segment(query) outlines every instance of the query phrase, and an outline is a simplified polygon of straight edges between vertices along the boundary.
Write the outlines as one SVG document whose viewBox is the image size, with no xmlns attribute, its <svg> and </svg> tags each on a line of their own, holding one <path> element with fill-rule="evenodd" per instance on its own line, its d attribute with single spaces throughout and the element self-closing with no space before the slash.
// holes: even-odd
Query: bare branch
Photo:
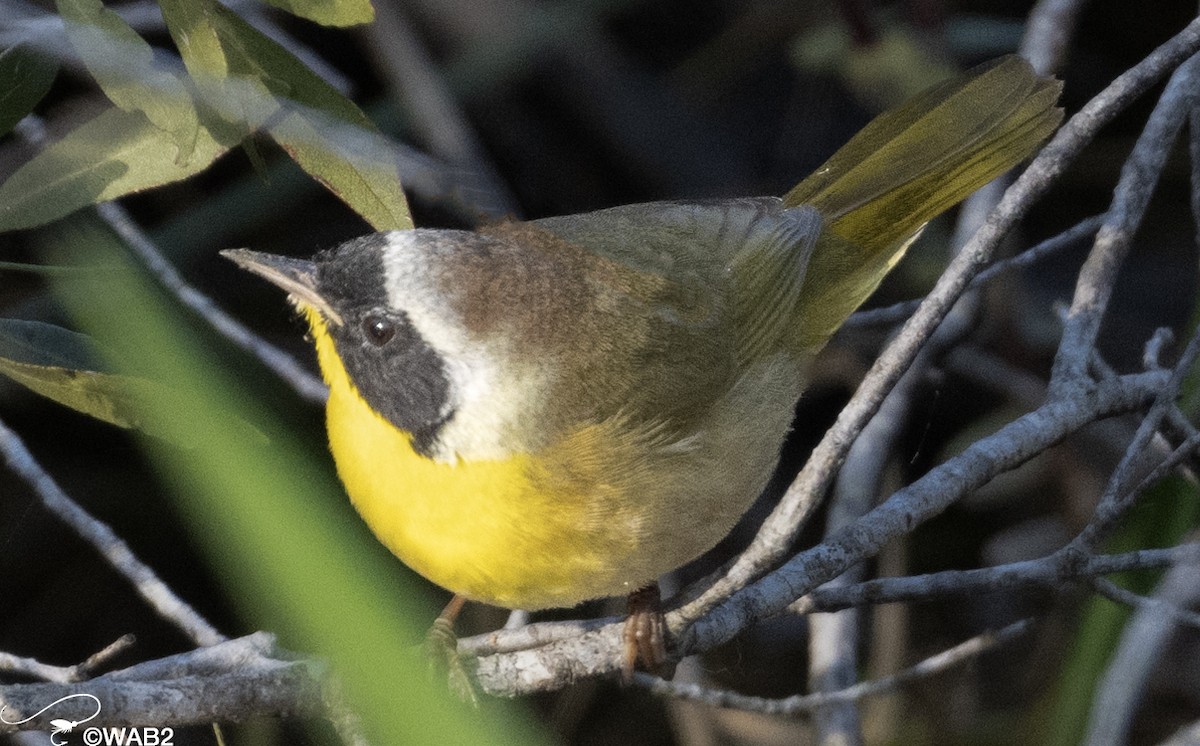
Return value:
<svg viewBox="0 0 1200 746">
<path fill-rule="evenodd" d="M 789 613 L 833 612 L 848 607 L 928 600 L 955 595 L 974 595 L 1026 587 L 1056 588 L 1079 579 L 1135 570 L 1159 569 L 1177 565 L 1200 565 L 1200 544 L 1185 544 L 1165 549 L 1146 549 L 1111 555 L 1093 555 L 1069 562 L 1062 554 L 980 569 L 946 571 L 915 576 L 880 578 L 844 586 L 822 586 L 789 606 Z M 571 622 L 530 623 L 518 630 L 497 631 L 459 640 L 459 651 L 465 655 L 481 657 L 537 648 L 553 642 L 562 641 L 618 623 L 620 619 L 616 616 Z"/>
<path fill-rule="evenodd" d="M 1069 550 L 1079 552 L 1089 552 L 1098 544 L 1133 501 L 1146 487 L 1165 476 L 1166 472 L 1191 455 L 1200 439 L 1188 439 L 1151 470 L 1146 465 L 1150 443 L 1164 418 L 1175 409 L 1174 401 L 1185 377 L 1200 354 L 1200 329 L 1197 329 L 1162 390 L 1157 394 L 1153 405 L 1140 424 L 1121 461 L 1111 475 L 1105 490 L 1088 524 L 1071 543 Z M 1139 473 L 1148 471 L 1137 484 L 1133 481 Z"/>
<path fill-rule="evenodd" d="M 471 197 L 462 201 L 473 206 L 482 218 L 497 219 L 518 215 L 514 198 L 499 176 L 462 111 L 448 90 L 398 4 L 384 3 L 376 7 L 376 21 L 365 27 L 362 33 L 372 54 L 378 61 L 391 93 L 411 119 L 418 136 L 434 154 L 444 159 L 461 173 L 471 175 L 464 185 Z"/>
<path fill-rule="evenodd" d="M 1119 554 L 1090 556 L 1080 561 L 1070 561 L 1062 554 L 986 568 L 946 571 L 916 576 L 875 579 L 840 588 L 822 587 L 792 604 L 788 610 L 796 613 L 828 612 L 852 606 L 928 600 L 952 595 L 976 595 L 1025 587 L 1056 588 L 1078 579 L 1142 569 L 1157 569 L 1177 565 L 1200 566 L 1200 545 L 1186 544 L 1166 549 L 1148 549 Z"/>
<path fill-rule="evenodd" d="M 881 494 L 885 470 L 894 452 L 894 443 L 902 432 L 919 382 L 935 349 L 931 344 L 889 394 L 849 451 L 845 468 L 839 473 L 827 520 L 826 535 L 832 535 L 849 527 L 875 504 Z M 861 619 L 856 609 L 851 608 L 838 613 L 811 617 L 809 621 L 809 685 L 814 694 L 846 689 L 857 681 L 859 665 L 857 653 Z M 814 715 L 820 743 L 853 744 L 863 742 L 857 705 L 852 701 L 834 703 L 817 709 Z M 841 575 L 825 584 L 825 588 L 834 589 L 857 583 L 863 576 L 862 565 L 854 565 Z M 947 341 L 961 330 L 947 324 L 937 336 Z"/>
<path fill-rule="evenodd" d="M 1196 721 L 1181 728 L 1165 741 L 1160 742 L 1159 746 L 1197 746 L 1200 742 L 1200 721 Z"/>
<path fill-rule="evenodd" d="M 137 592 L 158 615 L 178 628 L 198 645 L 210 645 L 223 641 L 225 637 L 159 579 L 152 569 L 137 558 L 126 543 L 117 536 L 109 526 L 95 518 L 72 500 L 42 468 L 16 433 L 0 421 L 0 452 L 11 470 L 30 485 L 47 509 L 70 527 L 83 539 L 92 545 L 115 570 L 130 581 Z"/>
<path fill-rule="evenodd" d="M 7 653 L 0 653 L 0 672 L 23 675 L 46 681 L 60 683 L 67 683 L 77 680 L 73 675 L 74 667 L 57 666 L 44 663 L 32 658 L 18 656 Z"/>
<path fill-rule="evenodd" d="M 1156 613 L 1161 613 L 1173 618 L 1176 623 L 1200 629 L 1200 614 L 1180 607 L 1163 599 L 1143 596 L 1123 588 L 1104 578 L 1093 578 L 1091 584 L 1097 593 L 1116 603 L 1129 606 L 1135 609 Z"/>
<path fill-rule="evenodd" d="M 134 635 L 128 634 L 119 638 L 81 663 L 73 666 L 58 666 L 42 663 L 34 659 L 21 657 L 5 653 L 0 653 L 0 671 L 25 675 L 46 681 L 57 683 L 71 683 L 85 680 L 91 677 L 92 672 L 106 664 L 113 658 L 129 649 L 135 642 Z"/>
<path fill-rule="evenodd" d="M 968 290 L 976 290 L 1007 271 L 1031 266 L 1095 234 L 1104 220 L 1105 215 L 1097 215 L 1085 219 L 1068 229 L 1029 248 L 1014 256 L 991 264 L 974 277 L 968 286 Z M 923 299 L 913 299 L 878 308 L 855 312 L 844 326 L 849 328 L 888 325 L 905 320 L 918 308 Z"/>
<path fill-rule="evenodd" d="M 186 281 L 120 205 L 113 201 L 96 205 L 96 211 L 126 243 L 164 287 L 176 296 L 181 303 L 207 321 L 213 328 L 240 348 L 250 353 L 292 388 L 301 398 L 322 405 L 329 394 L 323 382 L 292 357 L 260 337 L 239 321 L 217 306 L 215 302 Z"/>
<path fill-rule="evenodd" d="M 1174 613 L 1163 613 L 1161 604 L 1139 604 L 1138 611 L 1123 632 L 1116 652 L 1110 662 L 1094 698 L 1087 736 L 1081 743 L 1090 745 L 1127 743 L 1127 735 L 1136 709 L 1145 690 L 1145 682 L 1157 664 L 1172 633 L 1176 630 L 1180 618 Z M 1179 566 L 1167 573 L 1154 597 L 1164 603 L 1180 609 L 1200 602 L 1200 585 L 1195 567 Z"/>
<path fill-rule="evenodd" d="M 1117 274 L 1147 207 L 1167 157 L 1194 101 L 1199 61 L 1193 60 L 1180 66 L 1172 77 L 1123 168 L 1111 206 L 1097 235 L 1091 252 L 1080 273 L 1052 375 L 1052 386 L 1070 386 L 1084 378 Z"/>
<path fill-rule="evenodd" d="M 1040 0 L 1031 11 L 1025 25 L 1025 32 L 1019 53 L 1027 59 L 1039 74 L 1048 74 L 1060 70 L 1076 25 L 1077 17 L 1085 3 L 1081 0 Z"/>
<path fill-rule="evenodd" d="M 748 622 L 778 613 L 782 597 L 794 599 L 853 563 L 875 555 L 885 543 L 897 538 L 1004 471 L 1010 470 L 1092 421 L 1141 406 L 1163 383 L 1162 375 L 1147 373 L 1124 377 L 1119 385 L 1099 383 L 1087 398 L 1052 401 L 1012 422 L 996 433 L 978 440 L 957 456 L 936 467 L 913 484 L 897 492 L 847 530 L 813 548 L 796 555 L 779 570 L 733 596 L 690 630 L 687 642 L 704 649 L 725 641 Z"/>
<path fill-rule="evenodd" d="M 774 700 L 748 696 L 724 690 L 713 690 L 689 684 L 676 684 L 640 673 L 635 676 L 636 683 L 659 695 L 702 702 L 711 706 L 734 708 L 775 715 L 800 716 L 811 714 L 814 710 L 834 704 L 855 702 L 866 697 L 892 692 L 903 684 L 931 676 L 973 659 L 983 653 L 1028 631 L 1032 625 L 1031 621 L 1023 620 L 996 631 L 982 634 L 929 658 L 895 675 L 863 683 L 834 692 L 809 694 Z"/>
<path fill-rule="evenodd" d="M 325 706 L 322 699 L 322 673 L 311 661 L 282 659 L 271 636 L 260 633 L 100 676 L 83 683 L 43 683 L 0 686 L 0 706 L 5 707 L 9 721 L 28 716 L 49 702 L 70 694 L 87 693 L 108 704 L 89 724 L 99 726 L 154 726 L 236 721 L 255 716 L 288 717 L 325 717 Z M 79 704 L 79 712 L 72 710 L 73 702 L 69 701 L 56 708 L 55 715 L 70 719 L 91 714 L 90 705 Z M 36 720 L 17 726 L 0 723 L 0 733 L 45 728 L 45 723 Z"/>
</svg>

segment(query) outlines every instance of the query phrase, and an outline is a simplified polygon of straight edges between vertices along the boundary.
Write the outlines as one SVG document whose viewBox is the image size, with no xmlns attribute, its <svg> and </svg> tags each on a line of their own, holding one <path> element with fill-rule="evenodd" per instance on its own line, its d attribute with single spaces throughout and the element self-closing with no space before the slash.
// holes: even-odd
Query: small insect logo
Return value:
<svg viewBox="0 0 1200 746">
<path fill-rule="evenodd" d="M 20 725 L 28 722 L 41 715 L 62 702 L 76 698 L 86 698 L 94 701 L 96 711 L 87 717 L 77 721 L 57 718 L 50 721 L 52 730 L 50 736 L 51 742 L 56 746 L 66 746 L 66 742 L 57 740 L 56 736 L 65 733 L 70 733 L 77 727 L 97 717 L 101 711 L 101 704 L 98 698 L 91 694 L 77 693 L 62 697 L 26 718 L 20 720 L 12 721 L 5 717 L 6 705 L 0 709 L 0 721 L 9 725 Z"/>
</svg>

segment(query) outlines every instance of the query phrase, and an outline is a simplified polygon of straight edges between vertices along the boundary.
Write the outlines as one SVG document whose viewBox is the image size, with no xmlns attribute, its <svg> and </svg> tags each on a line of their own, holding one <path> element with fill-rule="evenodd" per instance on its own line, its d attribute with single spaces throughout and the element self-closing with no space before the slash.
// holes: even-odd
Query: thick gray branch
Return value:
<svg viewBox="0 0 1200 746">
<path fill-rule="evenodd" d="M 101 702 L 101 714 L 87 723 L 93 726 L 155 726 L 238 721 L 253 717 L 325 716 L 320 673 L 313 662 L 277 659 L 272 637 L 261 633 L 115 672 L 85 682 L 70 684 L 46 683 L 0 686 L 0 706 L 5 707 L 5 718 L 11 721 L 32 715 L 48 703 L 70 694 L 85 693 L 96 696 Z M 70 700 L 55 708 L 52 717 L 76 720 L 90 715 L 95 706 L 83 700 Z M 47 721 L 37 718 L 19 726 L 0 724 L 0 732 L 47 729 Z"/>
</svg>

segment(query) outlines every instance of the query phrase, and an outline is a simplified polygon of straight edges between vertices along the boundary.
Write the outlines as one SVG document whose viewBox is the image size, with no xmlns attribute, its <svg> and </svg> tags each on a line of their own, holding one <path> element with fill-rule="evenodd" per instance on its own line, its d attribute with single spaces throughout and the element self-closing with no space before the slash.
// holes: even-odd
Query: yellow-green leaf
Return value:
<svg viewBox="0 0 1200 746">
<path fill-rule="evenodd" d="M 338 196 L 377 230 L 412 229 L 413 225 L 398 176 L 394 155 L 381 135 L 354 128 L 311 111 L 306 115 L 292 113 L 270 128 L 271 135 L 303 169 Z"/>
<path fill-rule="evenodd" d="M 236 15 L 211 0 L 161 0 L 164 17 L 193 77 L 205 76 L 211 82 L 221 78 L 221 86 L 205 85 L 206 103 L 225 116 L 243 115 L 251 129 L 265 122 L 272 137 L 306 170 L 379 230 L 408 228 L 412 226 L 390 143 L 353 104 L 283 48 L 260 33 Z M 271 108 L 257 99 L 268 91 L 271 103 L 282 108 L 284 113 L 268 119 L 262 115 Z"/>
<path fill-rule="evenodd" d="M 183 81 L 171 70 L 156 62 L 152 47 L 116 13 L 105 8 L 99 0 L 56 0 L 69 39 L 87 68 L 109 99 L 117 106 L 127 112 L 140 111 L 156 126 L 171 134 L 179 151 L 174 159 L 183 164 L 190 160 L 199 138 L 200 120 L 195 103 Z"/>
<path fill-rule="evenodd" d="M 145 379 L 99 371 L 97 350 L 89 337 L 56 326 L 35 321 L 0 319 L 0 373 L 49 399 L 93 417 L 124 428 L 142 428 L 144 424 L 139 413 L 138 399 L 152 392 L 162 396 L 154 383 Z"/>
<path fill-rule="evenodd" d="M 36 106 L 50 89 L 57 72 L 57 64 L 51 59 L 36 52 L 24 45 L 18 45 L 0 52 L 0 136 L 7 133 Z"/>
<path fill-rule="evenodd" d="M 176 162 L 177 147 L 173 135 L 155 126 L 140 112 L 127 112 L 114 107 L 83 124 L 43 150 L 0 185 L 0 231 L 27 228 L 51 222 L 88 205 L 183 179 L 204 169 L 227 149 L 203 126 L 199 128 L 192 156 L 185 164 Z"/>
<path fill-rule="evenodd" d="M 326 26 L 348 26 L 369 23 L 374 19 L 374 10 L 369 0 L 264 0 L 269 4 Z"/>
<path fill-rule="evenodd" d="M 216 3 L 205 0 L 161 0 L 160 7 L 169 32 L 176 44 L 186 67 L 209 108 L 231 125 L 241 138 L 253 132 L 279 111 L 280 106 L 272 92 L 264 84 L 262 77 L 254 67 L 246 65 L 242 55 L 229 48 L 218 33 L 221 17 L 233 14 Z"/>
</svg>

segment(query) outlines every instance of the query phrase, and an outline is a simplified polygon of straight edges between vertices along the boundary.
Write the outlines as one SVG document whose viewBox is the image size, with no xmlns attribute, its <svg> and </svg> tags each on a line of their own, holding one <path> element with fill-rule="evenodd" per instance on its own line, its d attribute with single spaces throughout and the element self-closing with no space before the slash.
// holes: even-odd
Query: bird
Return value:
<svg viewBox="0 0 1200 746">
<path fill-rule="evenodd" d="M 657 580 L 714 547 L 743 515 L 771 477 L 814 357 L 850 314 L 871 294 L 929 220 L 1029 156 L 1060 124 L 1059 81 L 1036 75 L 1026 60 L 1010 54 L 942 83 L 876 118 L 784 197 L 656 201 L 529 221 L 505 220 L 469 230 L 415 229 L 368 234 L 306 259 L 231 248 L 222 255 L 284 290 L 307 323 L 329 394 L 325 410 L 329 448 L 349 499 L 378 539 L 410 568 L 456 595 L 442 617 L 452 621 L 464 599 L 512 609 L 571 607 L 590 599 L 625 595 L 630 600 L 619 670 L 628 681 L 639 662 L 651 671 L 670 671 Z"/>
</svg>

